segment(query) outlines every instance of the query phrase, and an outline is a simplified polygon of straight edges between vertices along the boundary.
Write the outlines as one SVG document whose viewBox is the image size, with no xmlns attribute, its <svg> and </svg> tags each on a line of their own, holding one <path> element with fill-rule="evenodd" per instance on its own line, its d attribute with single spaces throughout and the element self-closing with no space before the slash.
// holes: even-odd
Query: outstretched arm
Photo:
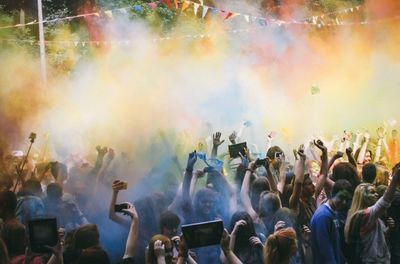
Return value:
<svg viewBox="0 0 400 264">
<path fill-rule="evenodd" d="M 213 134 L 213 146 L 211 156 L 212 158 L 216 158 L 217 157 L 218 147 L 223 143 L 224 143 L 225 140 L 222 140 L 221 142 L 221 132 L 216 132 L 216 134 Z"/>
<path fill-rule="evenodd" d="M 293 191 L 291 197 L 290 195 L 289 203 L 289 207 L 294 210 L 298 212 L 300 196 L 304 179 L 304 173 L 305 163 L 306 157 L 304 153 L 304 145 L 299 146 L 298 154 L 300 157 L 300 159 L 296 161 L 294 169 L 295 179 Z"/>
<path fill-rule="evenodd" d="M 133 205 L 128 203 L 128 209 L 123 209 L 123 212 L 130 216 L 131 218 L 130 228 L 127 239 L 126 243 L 125 252 L 123 258 L 124 259 L 129 258 L 133 258 L 135 251 L 137 242 L 139 225 L 139 218 L 135 208 Z"/>
<path fill-rule="evenodd" d="M 320 172 L 316 186 L 315 191 L 315 197 L 318 197 L 325 185 L 327 185 L 327 181 L 331 181 L 328 184 L 330 188 L 331 184 L 333 187 L 333 182 L 329 179 L 328 178 L 329 167 L 328 162 L 328 153 L 327 149 L 324 145 L 324 143 L 320 140 L 316 140 L 315 144 L 321 151 L 322 152 L 321 157 L 321 165 Z"/>
<path fill-rule="evenodd" d="M 255 161 L 253 161 L 249 163 L 249 164 L 244 177 L 240 193 L 242 204 L 246 212 L 250 215 L 253 220 L 254 221 L 258 221 L 258 215 L 251 205 L 251 201 L 249 196 L 250 184 L 250 179 L 253 172 L 254 174 L 255 166 Z"/>
<path fill-rule="evenodd" d="M 359 155 L 357 161 L 358 164 L 363 164 L 365 157 L 365 156 L 367 149 L 370 137 L 369 133 L 367 131 L 364 135 L 364 138 L 365 140 L 363 144 L 359 153 Z"/>
<path fill-rule="evenodd" d="M 230 236 L 227 230 L 225 229 L 222 236 L 221 241 L 221 248 L 224 254 L 226 259 L 229 264 L 242 264 L 242 263 L 232 251 L 230 247 Z"/>
<path fill-rule="evenodd" d="M 117 180 L 113 182 L 112 187 L 113 190 L 111 200 L 109 206 L 109 219 L 119 224 L 121 224 L 127 227 L 129 227 L 129 223 L 130 224 L 127 220 L 122 217 L 117 215 L 115 211 L 115 204 L 117 203 L 117 199 L 119 191 L 125 189 L 126 189 L 126 183 L 122 181 Z"/>
</svg>

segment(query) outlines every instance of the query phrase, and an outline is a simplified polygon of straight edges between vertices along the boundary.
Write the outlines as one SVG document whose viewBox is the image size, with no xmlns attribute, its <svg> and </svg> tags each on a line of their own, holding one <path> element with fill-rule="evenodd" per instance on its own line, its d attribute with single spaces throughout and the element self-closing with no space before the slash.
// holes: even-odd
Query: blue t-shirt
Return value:
<svg viewBox="0 0 400 264">
<path fill-rule="evenodd" d="M 339 224 L 336 214 L 326 203 L 318 207 L 311 220 L 312 247 L 313 255 L 313 262 L 316 263 L 334 264 L 339 263 L 344 263 L 344 259 L 340 247 Z"/>
</svg>

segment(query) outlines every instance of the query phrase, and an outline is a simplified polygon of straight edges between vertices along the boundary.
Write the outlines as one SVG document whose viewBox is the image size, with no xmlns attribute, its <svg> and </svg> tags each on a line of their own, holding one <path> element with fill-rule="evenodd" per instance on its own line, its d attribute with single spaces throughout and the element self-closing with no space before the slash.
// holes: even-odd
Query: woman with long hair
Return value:
<svg viewBox="0 0 400 264">
<path fill-rule="evenodd" d="M 253 221 L 251 217 L 248 213 L 244 212 L 237 212 L 232 215 L 229 232 L 231 233 L 230 247 L 234 254 L 243 262 L 250 263 L 260 263 L 262 260 L 262 251 L 263 245 L 259 238 L 256 234 Z"/>
<path fill-rule="evenodd" d="M 392 176 L 393 175 L 392 181 L 382 197 L 378 201 L 378 195 L 374 185 L 367 183 L 362 183 L 356 188 L 346 222 L 345 229 L 345 238 L 347 243 L 354 247 L 351 263 L 390 263 L 390 254 L 388 246 L 386 242 L 385 233 L 387 229 L 383 221 L 379 218 L 390 205 L 391 201 L 393 200 L 396 187 L 399 182 L 400 174 L 400 163 L 393 168 Z"/>
</svg>

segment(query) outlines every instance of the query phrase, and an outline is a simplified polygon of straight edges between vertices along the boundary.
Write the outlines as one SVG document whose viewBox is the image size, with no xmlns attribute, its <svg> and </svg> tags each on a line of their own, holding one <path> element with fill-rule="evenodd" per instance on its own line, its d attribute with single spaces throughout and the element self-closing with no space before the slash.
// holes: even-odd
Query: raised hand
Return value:
<svg viewBox="0 0 400 264">
<path fill-rule="evenodd" d="M 189 152 L 187 163 L 186 169 L 188 172 L 192 172 L 195 164 L 197 160 L 197 155 L 195 150 L 194 152 L 190 153 Z"/>
<path fill-rule="evenodd" d="M 247 225 L 247 222 L 244 220 L 240 220 L 236 222 L 232 231 L 232 235 L 234 233 L 236 234 L 238 231 L 239 230 L 243 227 Z"/>
<path fill-rule="evenodd" d="M 229 135 L 229 140 L 232 144 L 236 144 L 237 133 L 238 132 L 234 131 Z"/>
<path fill-rule="evenodd" d="M 220 146 L 225 140 L 222 140 L 221 142 L 221 132 L 216 132 L 216 134 L 213 134 L 213 146 L 216 147 Z"/>
<path fill-rule="evenodd" d="M 274 228 L 274 232 L 275 232 L 285 227 L 286 225 L 287 224 L 283 221 L 279 221 L 275 224 Z"/>
<path fill-rule="evenodd" d="M 154 254 L 158 257 L 156 258 L 161 257 L 165 257 L 165 245 L 161 242 L 163 241 L 157 240 L 154 243 Z"/>
<path fill-rule="evenodd" d="M 302 144 L 301 144 L 298 149 L 297 154 L 299 155 L 300 159 L 304 161 L 306 159 L 305 150 L 305 146 Z"/>
<path fill-rule="evenodd" d="M 114 149 L 110 148 L 108 150 L 107 160 L 110 161 L 112 161 L 115 157 L 115 153 Z"/>
<path fill-rule="evenodd" d="M 314 139 L 314 145 L 324 153 L 327 153 L 327 148 L 321 140 L 317 140 L 315 141 Z"/>
<path fill-rule="evenodd" d="M 379 139 L 385 138 L 384 137 L 386 133 L 385 129 L 383 127 L 379 127 L 377 130 L 377 134 Z"/>
<path fill-rule="evenodd" d="M 230 251 L 230 240 L 231 238 L 227 230 L 225 229 L 224 229 L 221 240 L 220 244 L 221 246 L 222 251 L 226 254 L 226 253 Z"/>
<path fill-rule="evenodd" d="M 257 236 L 253 236 L 249 238 L 249 242 L 252 247 L 262 246 L 260 247 L 264 246 L 263 245 L 259 237 Z"/>
<path fill-rule="evenodd" d="M 135 207 L 134 206 L 134 205 L 128 202 L 126 202 L 124 203 L 128 205 L 128 208 L 126 209 L 122 209 L 122 212 L 127 215 L 128 215 L 133 219 L 138 219 L 138 214 Z"/>
<path fill-rule="evenodd" d="M 97 151 L 99 156 L 106 156 L 104 155 L 108 152 L 108 148 L 107 147 L 103 147 L 102 149 L 102 147 L 98 145 L 97 147 L 96 145 L 96 149 Z"/>
<path fill-rule="evenodd" d="M 346 155 L 348 156 L 352 154 L 353 153 L 353 149 L 350 147 L 348 148 L 346 148 Z"/>
<path fill-rule="evenodd" d="M 118 180 L 115 180 L 112 184 L 112 188 L 114 192 L 119 192 L 121 190 L 126 190 L 127 188 L 127 182 L 122 181 Z"/>
</svg>

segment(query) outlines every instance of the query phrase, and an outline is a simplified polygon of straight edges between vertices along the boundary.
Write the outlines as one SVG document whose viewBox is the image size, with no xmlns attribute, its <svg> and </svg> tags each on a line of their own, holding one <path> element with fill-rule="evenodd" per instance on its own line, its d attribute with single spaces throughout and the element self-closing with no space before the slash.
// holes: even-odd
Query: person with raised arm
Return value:
<svg viewBox="0 0 400 264">
<path fill-rule="evenodd" d="M 351 245 L 355 245 L 355 249 L 351 260 L 355 263 L 359 261 L 363 263 L 390 263 L 390 253 L 389 248 L 386 242 L 385 234 L 387 230 L 385 223 L 380 218 L 385 212 L 394 198 L 396 188 L 400 180 L 400 162 L 393 167 L 392 174 L 392 180 L 382 197 L 378 199 L 378 195 L 374 185 L 367 183 L 362 183 L 356 188 L 346 222 L 345 229 L 345 238 L 347 243 Z"/>
</svg>

